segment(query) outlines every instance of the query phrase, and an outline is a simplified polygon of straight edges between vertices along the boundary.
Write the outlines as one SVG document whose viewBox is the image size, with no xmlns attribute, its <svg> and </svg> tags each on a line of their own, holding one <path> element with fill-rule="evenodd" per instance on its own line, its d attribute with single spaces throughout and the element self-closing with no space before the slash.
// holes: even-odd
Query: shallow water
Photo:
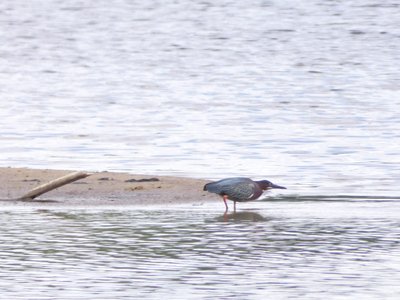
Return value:
<svg viewBox="0 0 400 300">
<path fill-rule="evenodd" d="M 5 0 L 0 3 L 0 20 L 3 39 L 8 42 L 0 44 L 0 148 L 2 155 L 0 166 L 13 166 L 120 171 L 151 174 L 182 175 L 213 179 L 239 175 L 269 178 L 303 193 L 398 195 L 399 167 L 399 112 L 400 28 L 398 24 L 398 4 L 393 1 L 308 1 L 300 4 L 289 1 L 238 1 L 223 0 L 210 3 L 202 1 L 164 1 L 162 5 L 152 2 L 118 1 L 112 4 L 106 1 L 85 3 L 80 1 L 37 1 Z"/>
<path fill-rule="evenodd" d="M 4 42 L 0 44 L 0 166 L 116 171 L 160 175 L 179 175 L 214 179 L 237 175 L 268 179 L 289 189 L 262 201 L 239 205 L 239 215 L 223 217 L 220 202 L 169 209 L 163 207 L 111 209 L 22 209 L 0 206 L 1 299 L 78 299 L 167 298 L 182 299 L 249 299 L 328 298 L 398 299 L 400 275 L 399 247 L 400 97 L 399 89 L 400 49 L 399 4 L 391 0 L 309 1 L 166 1 L 51 1 L 2 0 L 0 4 L 0 31 Z"/>
<path fill-rule="evenodd" d="M 1 299 L 30 299 L 34 296 L 39 299 L 131 299 L 139 296 L 143 299 L 159 299 L 163 297 L 178 299 L 262 299 L 266 297 L 276 299 L 300 298 L 313 299 L 353 299 L 358 296 L 367 299 L 397 299 L 400 292 L 398 283 L 400 279 L 400 203 L 398 199 L 350 199 L 332 200 L 321 205 L 318 200 L 286 198 L 271 202 L 264 201 L 242 204 L 236 214 L 222 215 L 222 203 L 166 208 L 144 209 L 132 208 L 87 210 L 75 209 L 0 209 L 1 234 L 0 239 L 2 259 L 0 279 Z"/>
</svg>

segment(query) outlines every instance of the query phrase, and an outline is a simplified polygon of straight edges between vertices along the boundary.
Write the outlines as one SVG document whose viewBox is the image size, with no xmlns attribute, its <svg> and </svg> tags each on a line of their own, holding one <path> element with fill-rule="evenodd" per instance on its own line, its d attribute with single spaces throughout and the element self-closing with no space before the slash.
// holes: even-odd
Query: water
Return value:
<svg viewBox="0 0 400 300">
<path fill-rule="evenodd" d="M 399 168 L 399 104 L 400 34 L 398 4 L 394 1 L 309 1 L 302 3 L 287 1 L 189 1 L 171 1 L 138 3 L 130 1 L 84 3 L 80 1 L 5 1 L 0 4 L 0 18 L 2 37 L 8 42 L 0 44 L 0 88 L 1 166 L 18 166 L 119 171 L 150 174 L 180 175 L 213 179 L 239 175 L 272 178 L 303 193 L 313 193 L 312 188 L 318 186 L 317 196 L 326 193 L 391 195 L 397 192 Z"/>
<path fill-rule="evenodd" d="M 27 209 L 19 210 L 3 208 L 0 212 L 2 232 L 0 236 L 1 254 L 0 299 L 126 299 L 159 299 L 163 297 L 178 299 L 283 299 L 294 298 L 317 299 L 353 299 L 358 296 L 367 299 L 397 299 L 400 292 L 398 283 L 400 279 L 400 202 L 377 199 L 354 199 L 350 201 L 332 201 L 322 207 L 317 200 L 284 198 L 273 202 L 257 202 L 241 206 L 242 210 L 234 215 L 223 216 L 221 212 L 222 204 L 202 206 L 180 206 L 173 209 L 158 208 L 152 209 L 115 208 L 86 210 L 78 209 Z"/>
<path fill-rule="evenodd" d="M 221 203 L 167 210 L 163 208 L 118 210 L 110 208 L 79 210 L 71 208 L 44 210 L 8 208 L 3 206 L 0 216 L 2 255 L 0 285 L 4 299 L 32 298 L 49 299 L 85 298 L 100 299 L 143 297 L 160 298 L 262 298 L 285 299 L 295 297 L 340 299 L 358 296 L 365 298 L 398 298 L 399 266 L 399 126 L 400 29 L 397 2 L 389 0 L 321 1 L 161 1 L 97 1 L 3 0 L 0 4 L 0 33 L 4 42 L 0 44 L 0 166 L 117 171 L 157 175 L 175 175 L 214 179 L 237 175 L 268 179 L 289 188 L 269 200 L 238 206 L 247 214 L 225 219 L 220 215 Z"/>
</svg>

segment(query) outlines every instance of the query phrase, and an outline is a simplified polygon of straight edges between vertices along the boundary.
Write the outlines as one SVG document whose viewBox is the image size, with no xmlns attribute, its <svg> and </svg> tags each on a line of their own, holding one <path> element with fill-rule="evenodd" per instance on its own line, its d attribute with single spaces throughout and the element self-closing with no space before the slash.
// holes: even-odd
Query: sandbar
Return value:
<svg viewBox="0 0 400 300">
<path fill-rule="evenodd" d="M 44 194 L 39 197 L 29 201 L 22 201 L 16 200 L 33 188 L 74 171 L 75 170 L 60 170 L 4 167 L 0 167 L 0 206 L 8 204 L 23 206 L 31 205 L 62 206 L 94 206 L 137 205 L 145 206 L 154 205 L 193 204 L 200 204 L 206 201 L 216 201 L 216 198 L 203 191 L 203 187 L 207 180 L 168 176 L 154 176 L 113 172 L 97 172 L 88 177 L 63 186 Z"/>
</svg>

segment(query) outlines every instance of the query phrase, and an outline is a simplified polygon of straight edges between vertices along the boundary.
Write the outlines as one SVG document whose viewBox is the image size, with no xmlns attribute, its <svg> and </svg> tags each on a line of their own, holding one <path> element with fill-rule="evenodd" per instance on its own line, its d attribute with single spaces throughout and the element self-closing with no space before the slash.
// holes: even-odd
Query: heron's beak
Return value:
<svg viewBox="0 0 400 300">
<path fill-rule="evenodd" d="M 285 187 L 281 186 L 271 183 L 269 187 L 271 189 L 275 189 L 273 188 L 278 189 L 288 189 Z"/>
</svg>

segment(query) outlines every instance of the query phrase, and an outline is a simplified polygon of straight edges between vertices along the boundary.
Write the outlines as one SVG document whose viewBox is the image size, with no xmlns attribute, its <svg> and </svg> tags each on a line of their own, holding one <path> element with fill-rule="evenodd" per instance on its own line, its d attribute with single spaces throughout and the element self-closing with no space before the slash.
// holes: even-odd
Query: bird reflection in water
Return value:
<svg viewBox="0 0 400 300">
<path fill-rule="evenodd" d="M 217 221 L 221 221 L 225 222 L 229 221 L 238 222 L 244 221 L 255 222 L 259 222 L 268 221 L 268 218 L 265 217 L 258 213 L 249 211 L 243 211 L 241 212 L 235 212 L 229 213 L 225 212 L 223 215 L 216 218 Z"/>
</svg>

